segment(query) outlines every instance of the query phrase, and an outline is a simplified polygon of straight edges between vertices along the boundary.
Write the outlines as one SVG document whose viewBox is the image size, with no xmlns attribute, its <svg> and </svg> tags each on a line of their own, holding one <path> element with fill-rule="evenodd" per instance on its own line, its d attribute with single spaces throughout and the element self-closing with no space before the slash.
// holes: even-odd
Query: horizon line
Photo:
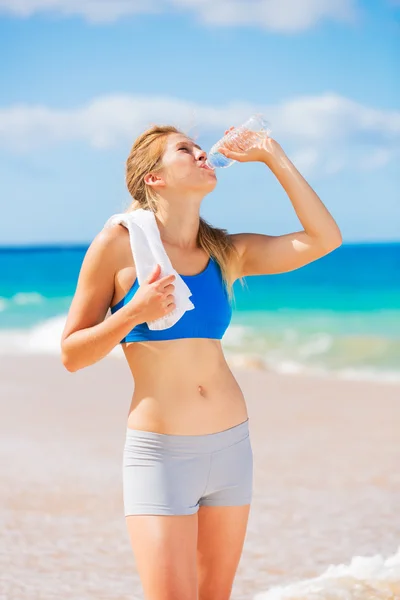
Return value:
<svg viewBox="0 0 400 600">
<path fill-rule="evenodd" d="M 0 252 L 13 251 L 39 251 L 62 250 L 87 250 L 92 242 L 65 242 L 57 243 L 51 242 L 49 243 L 37 243 L 2 245 L 0 245 Z M 396 245 L 400 244 L 400 239 L 394 240 L 381 240 L 362 240 L 358 241 L 356 240 L 343 242 L 340 247 L 353 246 L 357 245 L 360 246 L 389 245 Z"/>
</svg>

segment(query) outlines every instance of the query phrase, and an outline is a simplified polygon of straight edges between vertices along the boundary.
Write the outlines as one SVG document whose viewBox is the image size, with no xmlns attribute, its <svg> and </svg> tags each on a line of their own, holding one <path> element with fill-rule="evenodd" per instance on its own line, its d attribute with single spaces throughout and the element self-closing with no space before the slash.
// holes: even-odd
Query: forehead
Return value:
<svg viewBox="0 0 400 600">
<path fill-rule="evenodd" d="M 182 134 L 178 133 L 171 133 L 168 137 L 166 149 L 167 151 L 169 150 L 174 151 L 180 143 L 185 143 L 189 145 L 193 146 L 201 150 L 201 147 L 188 137 Z"/>
</svg>

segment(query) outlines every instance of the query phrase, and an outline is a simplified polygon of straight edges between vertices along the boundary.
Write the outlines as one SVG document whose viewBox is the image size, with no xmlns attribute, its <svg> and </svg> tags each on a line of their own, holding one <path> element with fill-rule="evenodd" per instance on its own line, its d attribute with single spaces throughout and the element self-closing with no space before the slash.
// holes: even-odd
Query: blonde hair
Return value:
<svg viewBox="0 0 400 600">
<path fill-rule="evenodd" d="M 155 214 L 157 211 L 158 197 L 152 186 L 148 186 L 144 181 L 144 176 L 150 172 L 160 171 L 162 167 L 162 159 L 165 151 L 168 135 L 174 133 L 184 134 L 173 126 L 161 126 L 155 125 L 144 132 L 136 139 L 132 147 L 126 163 L 126 183 L 133 200 L 125 212 L 130 212 L 139 208 L 150 210 Z M 214 258 L 219 264 L 229 297 L 232 301 L 233 295 L 233 283 L 235 279 L 235 265 L 238 258 L 238 253 L 226 229 L 222 229 L 211 226 L 206 220 L 200 217 L 200 221 L 197 241 L 199 246 L 210 256 Z"/>
</svg>

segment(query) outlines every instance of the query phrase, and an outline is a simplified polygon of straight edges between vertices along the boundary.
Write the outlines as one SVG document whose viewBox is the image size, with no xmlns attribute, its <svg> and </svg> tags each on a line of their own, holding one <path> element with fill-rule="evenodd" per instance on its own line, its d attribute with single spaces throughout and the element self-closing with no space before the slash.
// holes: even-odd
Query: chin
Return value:
<svg viewBox="0 0 400 600">
<path fill-rule="evenodd" d="M 196 192 L 202 192 L 206 194 L 207 194 L 214 190 L 217 184 L 217 180 L 215 179 L 211 179 L 210 177 L 211 181 L 207 182 L 201 182 L 201 184 L 194 186 L 191 187 L 190 190 Z"/>
<path fill-rule="evenodd" d="M 206 183 L 208 184 L 205 187 L 210 191 L 211 191 L 215 188 L 217 184 L 217 181 L 216 176 L 215 178 L 211 178 L 210 177 L 211 181 Z"/>
</svg>

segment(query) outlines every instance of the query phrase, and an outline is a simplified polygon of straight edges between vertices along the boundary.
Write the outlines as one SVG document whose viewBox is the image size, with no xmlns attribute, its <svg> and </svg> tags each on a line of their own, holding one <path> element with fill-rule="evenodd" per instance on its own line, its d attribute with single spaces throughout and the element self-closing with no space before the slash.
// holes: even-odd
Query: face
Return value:
<svg viewBox="0 0 400 600">
<path fill-rule="evenodd" d="M 207 155 L 202 149 L 189 138 L 181 134 L 172 133 L 168 135 L 166 146 L 162 162 L 163 167 L 159 175 L 163 180 L 162 185 L 182 191 L 198 191 L 206 194 L 210 192 L 215 188 L 217 181 L 216 175 L 214 170 L 207 167 L 205 163 Z"/>
</svg>

